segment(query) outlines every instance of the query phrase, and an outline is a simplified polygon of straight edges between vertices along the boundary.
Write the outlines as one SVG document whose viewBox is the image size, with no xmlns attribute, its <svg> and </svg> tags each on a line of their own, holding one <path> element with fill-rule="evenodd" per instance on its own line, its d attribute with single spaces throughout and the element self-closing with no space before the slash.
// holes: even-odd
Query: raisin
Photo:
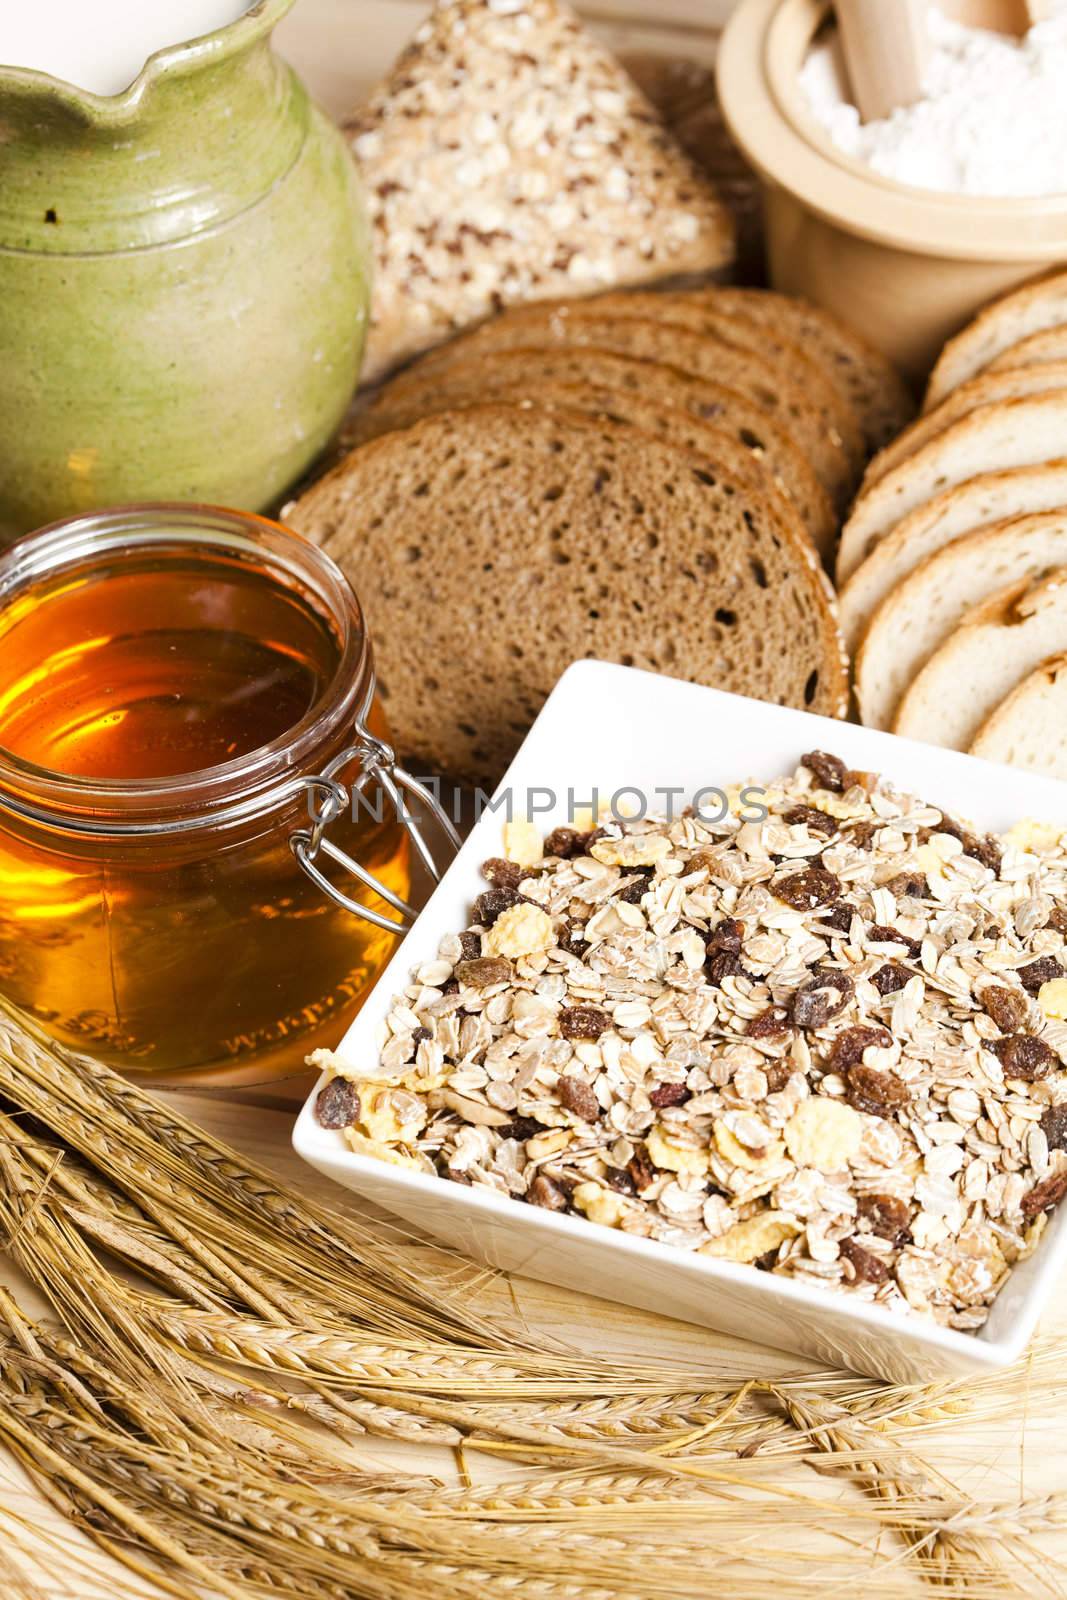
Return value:
<svg viewBox="0 0 1067 1600">
<path fill-rule="evenodd" d="M 807 768 L 814 776 L 820 787 L 831 792 L 841 793 L 847 788 L 850 775 L 849 770 L 841 759 L 825 751 L 813 751 L 801 756 L 801 765 Z"/>
<path fill-rule="evenodd" d="M 587 855 L 595 843 L 610 836 L 607 828 L 597 827 L 584 834 L 579 835 L 577 845 L 572 853 L 576 855 Z"/>
<path fill-rule="evenodd" d="M 996 1055 L 1002 1064 L 1005 1078 L 1029 1082 L 1044 1078 L 1058 1066 L 1058 1059 L 1050 1047 L 1041 1040 L 1030 1035 L 1015 1034 L 998 1040 L 985 1042 L 986 1048 Z"/>
<path fill-rule="evenodd" d="M 828 1056 L 828 1070 L 837 1073 L 845 1073 L 861 1062 L 865 1050 L 872 1047 L 887 1048 L 892 1044 L 892 1036 L 886 1028 L 879 1026 L 857 1026 L 844 1029 L 834 1040 Z"/>
<path fill-rule="evenodd" d="M 483 862 L 480 869 L 484 878 L 495 888 L 517 889 L 523 878 L 529 875 L 530 869 L 508 860 L 494 857 Z"/>
<path fill-rule="evenodd" d="M 999 875 L 1002 864 L 1002 851 L 994 838 L 988 835 L 979 837 L 969 834 L 963 834 L 964 853 L 976 859 L 995 874 Z"/>
<path fill-rule="evenodd" d="M 591 1086 L 581 1078 L 565 1075 L 559 1078 L 557 1085 L 557 1093 L 561 1105 L 584 1121 L 593 1122 L 600 1118 L 601 1110 L 599 1102 Z"/>
<path fill-rule="evenodd" d="M 854 1236 L 839 1242 L 839 1254 L 852 1265 L 856 1282 L 883 1283 L 889 1278 L 889 1267 L 881 1258 L 858 1243 Z"/>
<path fill-rule="evenodd" d="M 1050 913 L 1047 925 L 1062 933 L 1067 933 L 1067 905 L 1061 904 L 1056 904 Z"/>
<path fill-rule="evenodd" d="M 452 995 L 458 993 L 460 984 L 454 975 L 441 985 L 441 991 L 442 995 Z"/>
<path fill-rule="evenodd" d="M 792 1019 L 797 1026 L 804 1028 L 818 1028 L 845 1009 L 854 993 L 854 984 L 847 975 L 834 968 L 815 968 L 812 977 L 795 992 L 792 1001 Z"/>
<path fill-rule="evenodd" d="M 885 925 L 872 925 L 868 931 L 868 937 L 871 942 L 892 942 L 899 943 L 907 947 L 908 955 L 913 959 L 917 959 L 921 953 L 921 941 L 913 939 L 893 927 Z"/>
<path fill-rule="evenodd" d="M 917 871 L 906 871 L 898 874 L 889 881 L 887 886 L 896 898 L 929 898 L 929 885 L 925 876 Z"/>
<path fill-rule="evenodd" d="M 797 1069 L 791 1061 L 785 1060 L 765 1062 L 761 1068 L 767 1080 L 768 1088 L 768 1093 L 778 1093 L 784 1089 L 790 1078 Z"/>
<path fill-rule="evenodd" d="M 718 950 L 709 955 L 705 968 L 707 979 L 712 986 L 719 987 L 726 976 L 743 974 L 744 970 L 738 954 L 729 950 Z"/>
<path fill-rule="evenodd" d="M 461 960 L 466 961 L 477 959 L 481 954 L 481 935 L 473 930 L 467 930 L 459 934 Z"/>
<path fill-rule="evenodd" d="M 830 904 L 838 899 L 842 890 L 841 882 L 834 874 L 822 868 L 810 868 L 782 879 L 771 885 L 772 892 L 787 904 L 798 910 L 811 910 L 819 906 Z"/>
<path fill-rule="evenodd" d="M 910 1096 L 907 1086 L 895 1073 L 871 1068 L 860 1063 L 850 1069 L 847 1081 L 847 1097 L 850 1104 L 858 1111 L 881 1117 L 888 1116 L 909 1102 Z"/>
<path fill-rule="evenodd" d="M 908 968 L 896 962 L 885 964 L 872 974 L 870 980 L 880 995 L 885 996 L 904 988 L 914 973 Z"/>
<path fill-rule="evenodd" d="M 567 859 L 581 852 L 583 836 L 575 829 L 563 826 L 555 829 L 545 838 L 543 848 L 546 856 Z"/>
<path fill-rule="evenodd" d="M 657 1109 L 685 1104 L 691 1097 L 691 1092 L 684 1083 L 665 1083 L 659 1085 L 650 1092 L 649 1097 L 650 1104 Z"/>
<path fill-rule="evenodd" d="M 756 1270 L 768 1272 L 773 1270 L 777 1264 L 780 1246 L 765 1252 L 752 1263 Z"/>
<path fill-rule="evenodd" d="M 561 1035 L 567 1040 L 595 1040 L 610 1027 L 610 1018 L 606 1012 L 594 1006 L 576 1006 L 564 1008 L 559 1015 L 558 1022 Z"/>
<path fill-rule="evenodd" d="M 1026 1020 L 1029 1008 L 1025 996 L 1014 990 L 1005 986 L 994 985 L 986 988 L 981 993 L 980 1002 L 984 1010 L 1004 1035 L 1017 1032 Z"/>
<path fill-rule="evenodd" d="M 528 1140 L 535 1137 L 544 1130 L 542 1125 L 536 1119 L 526 1116 L 519 1116 L 497 1130 L 503 1139 L 513 1139 L 524 1144 Z"/>
<path fill-rule="evenodd" d="M 1038 959 L 1017 971 L 1017 975 L 1026 990 L 1035 994 L 1044 983 L 1058 979 L 1065 975 L 1065 968 L 1053 956 L 1046 956 Z"/>
<path fill-rule="evenodd" d="M 503 958 L 479 958 L 461 961 L 455 969 L 458 980 L 462 984 L 481 990 L 497 984 L 509 982 L 512 976 L 511 964 Z"/>
<path fill-rule="evenodd" d="M 809 832 L 817 833 L 828 838 L 838 832 L 838 825 L 835 819 L 825 812 L 814 807 L 799 805 L 784 813 L 782 818 L 789 826 L 805 826 Z"/>
<path fill-rule="evenodd" d="M 831 906 L 825 915 L 820 917 L 818 926 L 844 934 L 850 933 L 853 915 L 853 909 L 846 901 L 839 901 Z"/>
<path fill-rule="evenodd" d="M 906 1202 L 897 1197 L 886 1194 L 874 1193 L 860 1196 L 858 1202 L 858 1216 L 869 1224 L 872 1232 L 896 1245 L 904 1243 L 909 1237 L 910 1210 Z"/>
<path fill-rule="evenodd" d="M 567 1198 L 562 1189 L 543 1173 L 538 1173 L 531 1183 L 527 1192 L 527 1198 L 529 1202 L 544 1209 L 554 1211 L 563 1211 L 567 1209 Z"/>
<path fill-rule="evenodd" d="M 850 842 L 857 848 L 867 850 L 871 849 L 874 837 L 877 830 L 877 825 L 870 822 L 862 821 L 855 824 L 849 831 L 848 837 Z"/>
<path fill-rule="evenodd" d="M 586 953 L 587 945 L 584 935 L 584 925 L 575 923 L 568 920 L 564 922 L 563 926 L 556 936 L 556 947 L 568 954 L 583 960 Z"/>
<path fill-rule="evenodd" d="M 656 1177 L 656 1170 L 645 1146 L 641 1145 L 637 1148 L 626 1169 L 637 1191 L 641 1192 L 650 1186 Z"/>
<path fill-rule="evenodd" d="M 433 1037 L 431 1030 L 424 1026 L 419 1026 L 413 1031 L 412 1038 L 413 1043 L 417 1048 L 418 1044 Z"/>
<path fill-rule="evenodd" d="M 336 1077 L 323 1087 L 316 1099 L 315 1111 L 321 1125 L 329 1129 L 342 1129 L 350 1126 L 359 1120 L 361 1108 L 360 1098 L 353 1085 L 346 1078 Z"/>
<path fill-rule="evenodd" d="M 653 875 L 651 869 L 641 872 L 618 894 L 617 899 L 625 903 L 635 903 L 639 902 L 648 889 Z"/>
<path fill-rule="evenodd" d="M 623 1194 L 632 1195 L 636 1194 L 636 1186 L 633 1179 L 627 1170 L 613 1168 L 609 1166 L 604 1175 L 605 1181 L 612 1189 Z"/>
<path fill-rule="evenodd" d="M 735 919 L 723 918 L 713 927 L 706 937 L 707 962 L 706 971 L 708 982 L 718 987 L 726 976 L 743 973 L 743 967 L 740 958 L 742 945 L 743 925 Z"/>
<path fill-rule="evenodd" d="M 1047 1179 L 1033 1187 L 1023 1199 L 1020 1208 L 1024 1217 L 1032 1219 L 1044 1211 L 1050 1210 L 1060 1203 L 1067 1191 L 1067 1171 Z"/>
<path fill-rule="evenodd" d="M 787 1009 L 783 1006 L 771 1005 L 757 1015 L 748 1023 L 745 1036 L 750 1039 L 773 1038 L 781 1037 L 790 1032 L 792 1027 Z"/>
<path fill-rule="evenodd" d="M 488 928 L 493 926 L 499 916 L 506 910 L 522 902 L 523 898 L 515 889 L 502 887 L 490 889 L 484 892 L 475 900 L 472 912 L 472 921 Z"/>
<path fill-rule="evenodd" d="M 1041 1116 L 1040 1125 L 1046 1136 L 1050 1149 L 1067 1148 L 1067 1102 L 1047 1107 Z"/>
<path fill-rule="evenodd" d="M 740 952 L 742 947 L 743 925 L 735 919 L 723 918 L 711 929 L 706 937 L 706 947 L 709 954 L 718 951 Z"/>
</svg>

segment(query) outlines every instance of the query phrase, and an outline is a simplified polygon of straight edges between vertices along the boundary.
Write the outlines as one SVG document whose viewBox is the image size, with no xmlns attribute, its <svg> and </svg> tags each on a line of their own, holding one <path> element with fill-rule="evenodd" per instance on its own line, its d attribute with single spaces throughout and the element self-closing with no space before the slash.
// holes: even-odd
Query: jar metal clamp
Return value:
<svg viewBox="0 0 1067 1600">
<path fill-rule="evenodd" d="M 354 726 L 355 739 L 318 774 L 298 780 L 308 792 L 311 827 L 292 832 L 289 844 L 302 870 L 336 905 L 382 929 L 403 935 L 414 922 L 419 912 L 326 836 L 327 830 L 350 806 L 359 804 L 372 784 L 376 784 L 406 830 L 425 869 L 436 883 L 443 870 L 405 800 L 409 796 L 426 807 L 454 852 L 460 848 L 461 837 L 433 791 L 398 764 L 393 748 L 370 732 L 365 721 L 374 693 L 373 674 L 367 697 Z M 396 911 L 399 921 L 360 903 L 343 892 L 325 874 L 318 862 L 323 855 L 351 874 Z M 340 774 L 355 763 L 359 773 L 349 788 L 341 781 Z"/>
</svg>

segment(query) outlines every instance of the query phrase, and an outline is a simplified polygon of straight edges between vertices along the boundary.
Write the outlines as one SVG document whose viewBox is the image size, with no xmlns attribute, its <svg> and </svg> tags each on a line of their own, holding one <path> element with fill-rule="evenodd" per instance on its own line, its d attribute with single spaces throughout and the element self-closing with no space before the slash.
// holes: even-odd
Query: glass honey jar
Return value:
<svg viewBox="0 0 1067 1600">
<path fill-rule="evenodd" d="M 230 1084 L 269 1080 L 299 1071 L 309 1050 L 337 1043 L 410 919 L 411 832 L 401 794 L 417 792 L 456 842 L 438 805 L 394 762 L 376 693 L 371 647 L 356 598 L 334 562 L 301 536 L 262 518 L 210 507 L 161 504 L 121 508 L 63 522 L 17 542 L 0 556 L 0 990 L 63 1042 L 152 1081 Z M 345 891 L 337 888 L 332 862 L 354 876 Z M 417 851 L 431 868 L 433 857 L 415 826 Z"/>
</svg>

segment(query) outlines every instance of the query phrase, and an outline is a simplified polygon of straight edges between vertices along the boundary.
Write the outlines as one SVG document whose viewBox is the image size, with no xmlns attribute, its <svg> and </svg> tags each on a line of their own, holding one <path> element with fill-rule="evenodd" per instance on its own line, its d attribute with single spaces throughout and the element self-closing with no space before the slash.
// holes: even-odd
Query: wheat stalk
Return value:
<svg viewBox="0 0 1067 1600">
<path fill-rule="evenodd" d="M 769 1588 L 798 1600 L 831 1570 L 853 1585 L 860 1570 L 871 1600 L 907 1593 L 908 1571 L 971 1595 L 1009 1593 L 994 1545 L 1055 1523 L 1059 1508 L 1027 1502 L 1012 1533 L 1007 1506 L 988 1507 L 985 1529 L 967 1515 L 957 1491 L 891 1442 L 897 1432 L 934 1427 L 974 1401 L 960 1386 L 894 1390 L 843 1374 L 800 1372 L 770 1385 L 709 1352 L 707 1372 L 647 1360 L 600 1360 L 474 1311 L 471 1293 L 485 1277 L 455 1262 L 428 1269 L 404 1237 L 308 1203 L 110 1071 L 52 1046 L 0 1009 L 0 1093 L 34 1125 L 0 1115 L 0 1216 L 13 1256 L 48 1297 L 61 1327 L 39 1327 L 0 1297 L 9 1338 L 0 1347 L 0 1431 L 49 1498 L 140 1577 L 151 1571 L 180 1600 L 205 1592 L 295 1600 L 406 1600 L 432 1592 L 446 1600 L 482 1590 L 520 1600 L 648 1600 L 651 1572 L 659 1596 L 692 1600 L 694 1581 L 721 1600 L 747 1600 Z M 505 1483 L 444 1490 L 420 1472 L 388 1474 L 359 1453 L 363 1433 L 406 1442 L 452 1444 L 538 1469 Z M 868 1501 L 808 1495 L 781 1472 L 816 1463 L 864 1489 Z M 789 1552 L 753 1534 L 775 1526 L 820 1531 L 824 1553 Z M 900 1550 L 888 1557 L 863 1529 L 899 1532 Z M 105 1266 L 104 1252 L 156 1284 L 129 1283 Z M 976 1404 L 995 1409 L 992 1389 Z"/>
</svg>

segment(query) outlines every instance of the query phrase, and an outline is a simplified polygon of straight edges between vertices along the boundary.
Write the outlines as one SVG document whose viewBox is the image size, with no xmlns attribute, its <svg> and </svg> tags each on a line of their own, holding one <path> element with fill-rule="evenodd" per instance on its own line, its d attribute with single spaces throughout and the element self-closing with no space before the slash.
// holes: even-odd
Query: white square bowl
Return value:
<svg viewBox="0 0 1067 1600">
<path fill-rule="evenodd" d="M 1014 1269 L 979 1334 L 966 1334 L 738 1264 L 694 1254 L 438 1177 L 412 1172 L 351 1152 L 340 1133 L 320 1127 L 312 1108 L 323 1077 L 301 1111 L 292 1136 L 296 1153 L 324 1174 L 479 1262 L 902 1383 L 1000 1368 L 1019 1358 L 1067 1260 L 1067 1205 L 1055 1215 L 1034 1255 Z M 563 674 L 496 793 L 511 789 L 520 816 L 532 791 L 555 791 L 556 805 L 536 818 L 545 830 L 567 820 L 568 788 L 581 804 L 595 787 L 605 799 L 624 786 L 681 787 L 688 798 L 704 787 L 766 781 L 791 771 L 804 751 L 826 748 L 854 767 L 882 772 L 895 784 L 991 830 L 1003 830 L 1023 816 L 1067 825 L 1067 785 L 875 731 L 611 664 L 583 661 Z M 371 1067 L 377 1060 L 375 1032 L 414 968 L 435 956 L 441 936 L 466 927 L 471 903 L 484 886 L 479 863 L 501 852 L 502 811 L 485 811 L 338 1048 L 344 1059 Z"/>
</svg>

